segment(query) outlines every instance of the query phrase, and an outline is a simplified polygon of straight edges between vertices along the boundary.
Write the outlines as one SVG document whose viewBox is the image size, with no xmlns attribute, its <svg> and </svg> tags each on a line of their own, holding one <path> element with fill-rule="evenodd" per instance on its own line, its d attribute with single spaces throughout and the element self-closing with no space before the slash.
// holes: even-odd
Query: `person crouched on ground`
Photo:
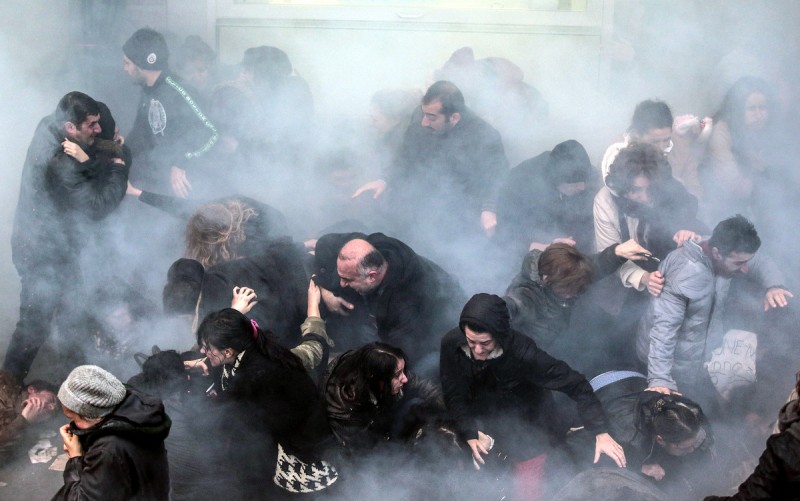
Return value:
<svg viewBox="0 0 800 501">
<path fill-rule="evenodd" d="M 484 458 L 497 442 L 497 450 L 504 452 L 520 478 L 526 478 L 517 484 L 518 497 L 526 499 L 540 499 L 543 492 L 543 471 L 550 439 L 566 436 L 566 428 L 553 409 L 555 405 L 550 390 L 562 391 L 576 401 L 581 419 L 589 431 L 596 436 L 595 461 L 603 454 L 609 455 L 620 468 L 626 465 L 624 449 L 608 434 L 609 426 L 602 408 L 585 377 L 537 347 L 532 339 L 511 328 L 508 309 L 503 299 L 495 295 L 477 294 L 468 301 L 461 314 L 459 327 L 448 332 L 442 340 L 440 367 L 442 386 L 448 410 L 457 423 L 460 439 L 470 447 L 476 468 L 485 463 Z"/>
<path fill-rule="evenodd" d="M 164 441 L 169 433 L 171 422 L 160 400 L 126 388 L 114 375 L 97 366 L 85 365 L 74 368 L 58 391 L 58 398 L 62 402 L 64 414 L 72 421 L 59 429 L 64 445 L 64 450 L 69 456 L 64 473 L 64 486 L 54 495 L 53 500 L 65 500 L 84 499 L 89 500 L 132 499 L 169 500 L 169 471 Z"/>
<path fill-rule="evenodd" d="M 0 371 L 0 465 L 6 462 L 24 439 L 28 431 L 32 429 L 34 425 L 41 423 L 54 415 L 60 407 L 56 397 L 57 387 L 44 381 L 39 380 L 33 381 L 25 386 L 18 385 L 13 375 L 6 371 Z"/>
<path fill-rule="evenodd" d="M 402 350 L 382 342 L 374 342 L 342 354 L 331 362 L 323 389 L 326 401 L 329 424 L 345 454 L 371 451 L 384 442 L 406 440 L 414 430 L 408 429 L 413 423 L 412 414 L 421 415 L 425 412 L 411 412 L 414 407 L 435 412 L 445 409 L 440 389 L 429 382 L 421 380 L 408 370 L 405 355 Z"/>
<path fill-rule="evenodd" d="M 719 477 L 711 474 L 714 440 L 711 427 L 702 409 L 696 402 L 677 394 L 666 395 L 652 391 L 647 391 L 647 377 L 634 371 L 615 370 L 600 374 L 591 380 L 592 387 L 601 403 L 610 423 L 610 433 L 625 449 L 628 469 L 654 479 L 665 493 L 680 499 L 695 499 L 700 496 L 694 491 L 709 484 L 709 477 Z M 584 441 L 576 454 L 584 454 L 591 439 L 580 430 L 569 435 L 568 442 L 572 445 Z"/>
</svg>

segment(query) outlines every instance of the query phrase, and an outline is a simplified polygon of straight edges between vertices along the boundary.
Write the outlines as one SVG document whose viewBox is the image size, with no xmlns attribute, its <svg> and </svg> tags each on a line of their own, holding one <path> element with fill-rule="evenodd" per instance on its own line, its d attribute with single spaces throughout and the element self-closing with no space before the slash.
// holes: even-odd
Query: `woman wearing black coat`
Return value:
<svg viewBox="0 0 800 501">
<path fill-rule="evenodd" d="M 210 365 L 217 370 L 220 379 L 208 393 L 217 395 L 222 408 L 220 432 L 228 435 L 229 443 L 225 461 L 236 473 L 235 481 L 243 496 L 260 498 L 274 490 L 273 483 L 288 492 L 313 492 L 324 489 L 336 481 L 336 469 L 321 459 L 320 453 L 330 435 L 325 422 L 324 408 L 314 383 L 298 358 L 240 312 L 230 308 L 208 314 L 198 329 L 197 340 Z"/>
</svg>

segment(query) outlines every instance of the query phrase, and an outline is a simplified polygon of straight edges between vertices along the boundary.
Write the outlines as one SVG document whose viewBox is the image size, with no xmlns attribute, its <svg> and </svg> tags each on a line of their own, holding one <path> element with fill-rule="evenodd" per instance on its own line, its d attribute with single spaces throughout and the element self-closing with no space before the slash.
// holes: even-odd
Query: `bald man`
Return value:
<svg viewBox="0 0 800 501">
<path fill-rule="evenodd" d="M 323 289 L 323 298 L 329 317 L 339 317 L 345 329 L 359 329 L 359 323 L 374 322 L 378 339 L 403 349 L 411 363 L 417 363 L 437 352 L 440 338 L 447 331 L 448 322 L 457 321 L 460 303 L 465 297 L 456 280 L 435 263 L 417 254 L 403 242 L 380 233 L 370 234 L 353 233 L 349 234 L 329 234 L 320 238 L 315 249 L 315 280 Z M 338 349 L 348 349 L 339 343 Z"/>
</svg>

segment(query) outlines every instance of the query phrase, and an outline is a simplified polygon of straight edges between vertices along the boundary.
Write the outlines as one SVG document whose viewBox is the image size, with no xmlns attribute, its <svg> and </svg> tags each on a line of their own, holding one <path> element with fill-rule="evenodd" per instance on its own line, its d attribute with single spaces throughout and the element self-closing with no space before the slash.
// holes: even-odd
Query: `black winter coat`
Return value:
<svg viewBox="0 0 800 501">
<path fill-rule="evenodd" d="M 704 501 L 741 500 L 800 500 L 800 405 L 797 400 L 793 400 L 783 407 L 779 416 L 779 433 L 770 437 L 754 471 L 739 487 L 738 493 L 729 497 L 708 496 Z"/>
<path fill-rule="evenodd" d="M 164 440 L 169 432 L 171 423 L 160 400 L 129 389 L 124 399 L 114 411 L 99 424 L 89 429 L 81 430 L 72 426 L 72 432 L 79 437 L 85 455 L 69 459 L 64 472 L 64 485 L 52 499 L 56 501 L 100 500 L 104 501 L 119 500 L 133 500 L 152 501 L 169 499 L 169 470 Z"/>
<path fill-rule="evenodd" d="M 177 166 L 183 169 L 190 168 L 196 160 L 207 154 L 217 141 L 218 135 L 216 128 L 201 109 L 195 99 L 196 92 L 182 83 L 179 79 L 167 72 L 162 72 L 153 86 L 144 86 L 133 128 L 128 135 L 126 144 L 131 148 L 137 166 L 132 173 L 132 183 L 146 189 L 167 187 L 171 166 Z"/>
<path fill-rule="evenodd" d="M 264 249 L 258 254 L 220 263 L 208 269 L 203 277 L 202 294 L 199 306 L 199 319 L 203 319 L 208 313 L 230 307 L 233 287 L 240 286 L 252 288 L 257 294 L 258 301 L 247 316 L 255 320 L 262 329 L 272 331 L 282 345 L 288 348 L 294 348 L 301 340 L 300 326 L 306 318 L 308 278 L 303 265 L 303 254 L 294 244 L 288 241 L 265 244 Z"/>
<path fill-rule="evenodd" d="M 317 242 L 315 259 L 316 283 L 338 295 L 342 293 L 336 266 L 336 258 L 343 245 L 354 238 L 363 238 L 375 247 L 384 257 L 388 263 L 388 272 L 383 282 L 377 290 L 365 297 L 366 306 L 376 322 L 379 340 L 402 349 L 412 365 L 426 355 L 436 351 L 442 334 L 458 320 L 458 310 L 464 301 L 464 294 L 455 278 L 431 261 L 417 254 L 408 246 L 399 240 L 377 233 L 369 235 L 353 233 L 349 234 L 329 234 L 322 237 Z M 356 302 L 356 308 L 362 306 Z"/>
<path fill-rule="evenodd" d="M 483 361 L 472 359 L 463 331 L 457 328 L 447 333 L 441 342 L 440 372 L 445 401 L 452 418 L 456 420 L 459 433 L 464 440 L 477 438 L 479 430 L 503 442 L 507 452 L 517 444 L 527 443 L 523 448 L 529 459 L 533 454 L 540 453 L 548 438 L 555 438 L 568 430 L 554 421 L 551 390 L 563 392 L 577 403 L 579 415 L 587 429 L 594 435 L 607 432 L 608 426 L 603 410 L 586 378 L 562 361 L 555 359 L 539 348 L 533 340 L 514 330 L 497 335 L 496 340 L 502 349 L 502 355 Z M 474 318 L 486 318 L 486 312 L 476 311 L 468 314 Z M 475 309 L 480 310 L 482 305 L 478 304 Z"/>
<path fill-rule="evenodd" d="M 544 152 L 536 157 L 526 160 L 508 172 L 500 189 L 498 200 L 496 237 L 502 244 L 523 252 L 528 249 L 532 241 L 545 243 L 550 242 L 555 238 L 571 236 L 576 242 L 576 247 L 585 253 L 594 249 L 594 235 L 593 202 L 599 183 L 596 171 L 590 168 L 586 170 L 586 187 L 583 192 L 570 196 L 564 196 L 558 190 L 557 181 L 553 181 L 547 166 L 551 152 Z"/>
<path fill-rule="evenodd" d="M 61 253 L 67 242 L 66 230 L 56 223 L 58 211 L 46 188 L 46 174 L 49 161 L 62 151 L 61 143 L 64 139 L 63 124 L 58 124 L 54 115 L 49 115 L 39 122 L 28 150 L 22 172 L 19 198 L 17 203 L 11 240 L 12 248 L 12 260 L 18 271 L 22 273 L 33 270 L 44 264 L 52 264 L 63 260 Z"/>
</svg>

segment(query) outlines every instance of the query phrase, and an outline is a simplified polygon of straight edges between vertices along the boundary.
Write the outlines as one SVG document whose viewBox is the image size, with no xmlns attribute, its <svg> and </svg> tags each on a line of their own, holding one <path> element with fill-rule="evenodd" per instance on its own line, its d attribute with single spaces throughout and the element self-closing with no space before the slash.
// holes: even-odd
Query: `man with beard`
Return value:
<svg viewBox="0 0 800 501">
<path fill-rule="evenodd" d="M 23 171 L 12 236 L 12 259 L 21 278 L 20 317 L 11 339 L 3 366 L 20 382 L 24 380 L 38 351 L 50 334 L 52 320 L 57 312 L 61 312 L 60 328 L 70 331 L 71 317 L 80 307 L 73 303 L 81 294 L 75 294 L 81 283 L 78 259 L 97 222 L 116 208 L 124 196 L 128 171 L 122 159 L 97 156 L 94 148 L 95 136 L 101 133 L 99 104 L 82 92 L 70 92 L 61 99 L 54 113 L 40 121 L 28 151 Z"/>
<path fill-rule="evenodd" d="M 414 113 L 399 150 L 384 179 L 371 182 L 356 190 L 354 197 L 366 191 L 374 191 L 376 198 L 387 189 L 391 207 L 399 217 L 401 232 L 416 233 L 417 241 L 425 241 L 435 234 L 436 239 L 452 243 L 457 239 L 463 242 L 472 242 L 483 233 L 488 236 L 493 235 L 497 224 L 496 209 L 499 184 L 508 167 L 501 138 L 497 131 L 467 107 L 461 91 L 450 81 L 437 81 L 426 91 L 420 107 Z"/>
<path fill-rule="evenodd" d="M 192 187 L 187 176 L 187 167 L 209 152 L 219 138 L 216 128 L 200 109 L 192 94 L 168 69 L 169 52 L 163 35 L 149 28 L 143 28 L 136 31 L 123 45 L 124 70 L 134 82 L 142 87 L 142 94 L 133 128 L 126 141 L 136 157 L 137 168 L 132 173 L 132 183 L 141 188 L 159 192 L 169 184 L 174 194 L 182 198 L 187 198 Z"/>
<path fill-rule="evenodd" d="M 721 339 L 722 319 L 725 301 L 730 285 L 730 279 L 738 274 L 748 273 L 765 288 L 764 309 L 785 307 L 792 294 L 781 285 L 784 277 L 776 267 L 756 254 L 761 242 L 753 225 L 740 214 L 720 222 L 715 228 L 709 240 L 698 242 L 689 239 L 679 248 L 669 254 L 658 269 L 667 281 L 660 295 L 651 299 L 647 312 L 640 322 L 638 334 L 637 351 L 641 362 L 647 365 L 648 389 L 668 394 L 679 391 L 688 394 L 703 405 L 709 400 L 710 379 L 703 366 L 705 354 L 714 348 L 713 340 Z"/>
</svg>

